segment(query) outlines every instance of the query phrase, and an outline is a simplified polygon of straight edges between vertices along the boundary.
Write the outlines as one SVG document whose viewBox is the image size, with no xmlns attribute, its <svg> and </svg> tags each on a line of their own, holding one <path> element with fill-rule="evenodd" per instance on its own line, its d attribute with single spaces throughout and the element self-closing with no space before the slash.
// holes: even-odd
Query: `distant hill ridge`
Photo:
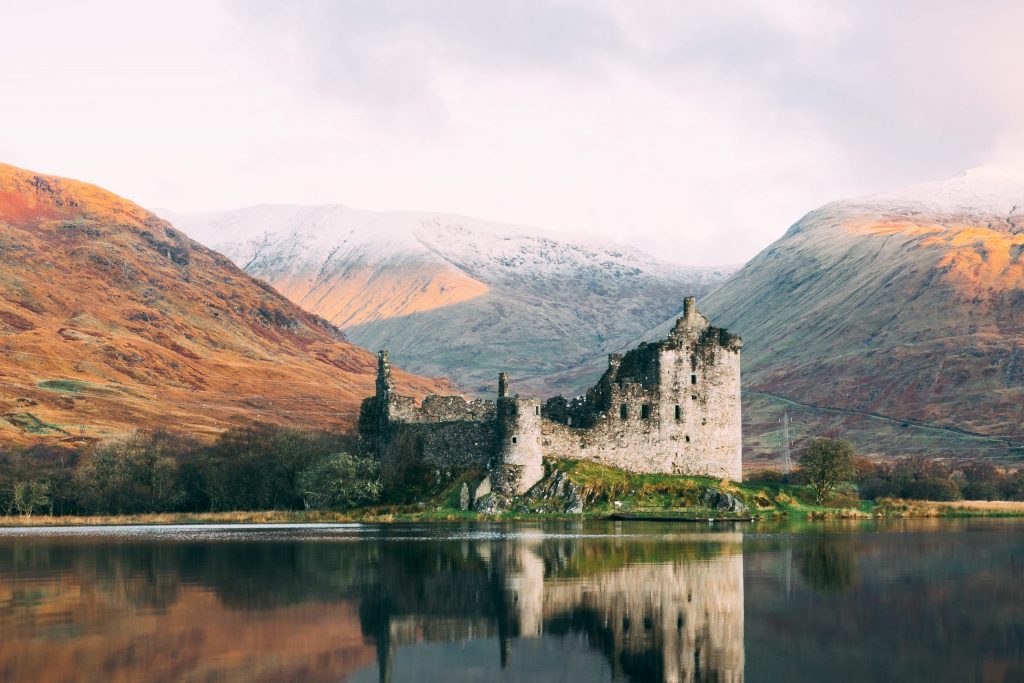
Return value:
<svg viewBox="0 0 1024 683">
<path fill-rule="evenodd" d="M 917 452 L 944 457 L 985 457 L 1015 459 L 1024 456 L 1024 175 L 1012 169 L 989 167 L 971 170 L 956 178 L 877 195 L 833 202 L 809 213 L 699 304 L 709 317 L 743 336 L 748 448 L 751 457 L 778 457 L 782 435 L 778 420 L 784 409 L 799 422 L 793 429 L 798 438 L 828 431 L 853 437 L 862 450 L 893 456 Z M 672 324 L 670 319 L 641 338 L 656 339 Z"/>
</svg>

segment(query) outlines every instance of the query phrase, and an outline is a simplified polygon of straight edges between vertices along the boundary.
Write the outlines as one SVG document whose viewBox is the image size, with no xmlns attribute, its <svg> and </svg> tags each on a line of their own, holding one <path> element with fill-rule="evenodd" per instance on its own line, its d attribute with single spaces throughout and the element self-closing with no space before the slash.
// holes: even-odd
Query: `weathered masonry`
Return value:
<svg viewBox="0 0 1024 683">
<path fill-rule="evenodd" d="M 413 398 L 395 394 L 387 351 L 380 351 L 376 395 L 363 401 L 359 430 L 383 458 L 391 448 L 404 447 L 429 464 L 445 469 L 474 468 L 488 471 L 493 490 L 507 494 L 523 494 L 543 476 L 542 457 L 585 459 L 636 472 L 702 475 L 740 480 L 741 476 L 740 337 L 709 324 L 690 297 L 685 300 L 683 313 L 666 339 L 609 357 L 609 367 L 599 381 L 585 395 L 569 400 L 559 396 L 544 401 L 509 395 L 507 375 L 500 373 L 497 401 L 467 400 L 457 396 L 427 396 L 419 406 Z"/>
</svg>

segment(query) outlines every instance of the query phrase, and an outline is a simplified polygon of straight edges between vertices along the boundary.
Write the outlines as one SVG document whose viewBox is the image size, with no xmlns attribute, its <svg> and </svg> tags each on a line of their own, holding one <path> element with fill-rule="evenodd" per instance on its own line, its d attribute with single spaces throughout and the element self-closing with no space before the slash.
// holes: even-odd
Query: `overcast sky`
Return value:
<svg viewBox="0 0 1024 683">
<path fill-rule="evenodd" d="M 0 161 L 97 183 L 144 205 L 186 212 L 233 208 L 266 202 L 341 203 L 355 208 L 437 210 L 625 241 L 671 261 L 708 265 L 742 262 L 776 238 L 802 214 L 829 200 L 943 178 L 991 161 L 1015 161 L 1024 124 L 1024 3 L 920 1 L 604 1 L 241 1 L 189 0 L 105 2 L 0 0 Z"/>
</svg>

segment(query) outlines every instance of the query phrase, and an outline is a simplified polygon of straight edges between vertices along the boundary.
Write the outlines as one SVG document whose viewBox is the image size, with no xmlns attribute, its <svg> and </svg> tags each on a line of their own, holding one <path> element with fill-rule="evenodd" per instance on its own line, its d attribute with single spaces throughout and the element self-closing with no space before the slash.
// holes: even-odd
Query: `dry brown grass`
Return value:
<svg viewBox="0 0 1024 683">
<path fill-rule="evenodd" d="M 69 516 L 47 516 L 43 515 L 25 516 L 16 515 L 0 517 L 0 526 L 84 526 L 145 524 L 150 525 L 173 524 L 245 524 L 348 522 L 354 519 L 351 514 L 333 511 L 255 511 L 250 512 L 170 513 L 123 515 Z"/>
<path fill-rule="evenodd" d="M 1024 501 L 956 501 L 954 502 L 942 502 L 936 503 L 940 508 L 972 510 L 991 512 L 1008 512 L 1024 514 Z"/>
<path fill-rule="evenodd" d="M 989 516 L 1024 516 L 1024 501 L 922 501 L 885 498 L 878 501 L 876 512 L 885 516 L 908 517 L 946 517 Z"/>
</svg>

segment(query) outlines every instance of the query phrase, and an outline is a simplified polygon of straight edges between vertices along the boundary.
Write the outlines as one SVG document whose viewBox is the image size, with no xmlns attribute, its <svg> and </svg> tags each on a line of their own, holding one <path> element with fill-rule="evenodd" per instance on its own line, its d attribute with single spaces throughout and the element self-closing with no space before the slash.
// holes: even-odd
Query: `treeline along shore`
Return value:
<svg viewBox="0 0 1024 683">
<path fill-rule="evenodd" d="M 260 425 L 228 430 L 210 444 L 163 432 L 136 432 L 124 438 L 75 446 L 41 445 L 0 450 L 0 510 L 7 524 L 208 521 L 295 521 L 443 519 L 487 518 L 466 508 L 466 487 L 481 476 L 479 472 L 439 471 L 418 461 L 411 445 L 398 443 L 381 458 L 364 455 L 354 436 Z M 736 502 L 722 517 L 813 517 L 1024 515 L 1024 472 L 981 461 L 936 461 L 916 456 L 883 463 L 853 456 L 824 489 L 814 466 L 798 467 L 788 475 L 775 470 L 748 471 L 744 482 L 658 474 L 636 474 L 583 461 L 545 460 L 545 478 L 501 517 L 600 516 L 626 511 L 668 511 L 706 514 L 723 495 Z M 563 497 L 573 498 L 572 514 L 568 514 Z"/>
</svg>

